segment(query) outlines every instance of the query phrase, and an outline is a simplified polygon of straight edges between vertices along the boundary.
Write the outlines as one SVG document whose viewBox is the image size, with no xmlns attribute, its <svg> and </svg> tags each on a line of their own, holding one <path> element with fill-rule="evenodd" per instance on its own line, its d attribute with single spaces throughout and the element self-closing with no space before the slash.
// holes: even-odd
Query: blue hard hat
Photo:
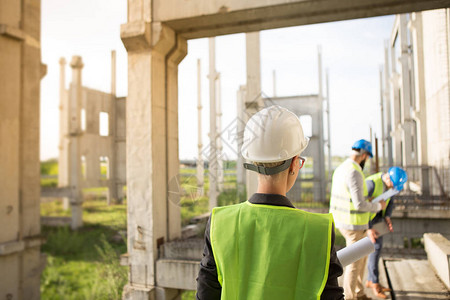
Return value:
<svg viewBox="0 0 450 300">
<path fill-rule="evenodd" d="M 373 157 L 372 150 L 372 146 L 370 142 L 366 140 L 362 139 L 357 141 L 353 144 L 352 149 L 361 149 L 365 151 L 369 154 L 371 158 Z"/>
<path fill-rule="evenodd" d="M 391 167 L 388 171 L 388 173 L 393 184 L 395 189 L 400 190 L 398 191 L 402 190 L 405 183 L 408 179 L 408 177 L 406 171 L 399 167 Z"/>
</svg>

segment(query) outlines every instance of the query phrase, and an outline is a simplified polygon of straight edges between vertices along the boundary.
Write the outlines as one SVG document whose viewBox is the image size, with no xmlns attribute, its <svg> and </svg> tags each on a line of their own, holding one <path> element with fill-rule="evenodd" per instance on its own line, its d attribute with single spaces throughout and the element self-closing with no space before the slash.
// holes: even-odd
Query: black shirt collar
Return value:
<svg viewBox="0 0 450 300">
<path fill-rule="evenodd" d="M 256 193 L 252 195 L 248 201 L 253 204 L 260 204 L 278 206 L 284 206 L 288 207 L 295 208 L 287 197 L 277 194 L 268 194 Z"/>
</svg>

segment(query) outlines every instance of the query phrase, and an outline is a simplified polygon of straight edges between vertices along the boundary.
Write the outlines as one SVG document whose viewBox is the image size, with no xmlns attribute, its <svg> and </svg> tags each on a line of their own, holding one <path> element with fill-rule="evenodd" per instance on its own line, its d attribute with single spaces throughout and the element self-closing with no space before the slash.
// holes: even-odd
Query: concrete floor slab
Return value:
<svg viewBox="0 0 450 300">
<path fill-rule="evenodd" d="M 386 261 L 386 267 L 388 275 L 394 290 L 395 299 L 449 299 L 450 295 L 449 291 L 445 287 L 433 271 L 427 260 L 409 259 L 405 259 L 401 260 L 396 260 Z"/>
</svg>

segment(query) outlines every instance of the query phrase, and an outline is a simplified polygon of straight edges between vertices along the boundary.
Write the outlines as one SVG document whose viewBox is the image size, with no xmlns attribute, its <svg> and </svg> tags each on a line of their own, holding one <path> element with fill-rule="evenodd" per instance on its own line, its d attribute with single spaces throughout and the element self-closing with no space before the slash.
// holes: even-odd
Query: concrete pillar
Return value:
<svg viewBox="0 0 450 300">
<path fill-rule="evenodd" d="M 384 83 L 385 81 L 384 88 L 384 96 L 386 103 L 386 131 L 385 135 L 387 140 L 383 142 L 386 144 L 387 152 L 387 165 L 392 167 L 393 163 L 393 157 L 392 134 L 392 125 L 391 102 L 391 87 L 392 85 L 390 80 L 389 57 L 389 47 L 387 41 L 385 45 L 384 62 Z"/>
<path fill-rule="evenodd" d="M 69 133 L 69 148 L 68 155 L 69 159 L 68 169 L 69 185 L 71 189 L 71 197 L 70 202 L 72 214 L 71 229 L 77 229 L 82 227 L 82 205 L 81 176 L 80 136 L 81 132 L 81 118 L 82 84 L 82 69 L 84 65 L 80 56 L 73 56 L 70 65 L 72 69 L 72 80 L 69 95 L 69 104 L 68 108 L 69 112 L 68 125 Z"/>
<path fill-rule="evenodd" d="M 217 206 L 218 188 L 217 181 L 218 183 L 218 175 L 217 168 L 218 170 L 217 151 L 217 131 L 216 124 L 217 120 L 216 91 L 216 80 L 217 74 L 215 68 L 215 38 L 209 38 L 209 76 L 208 74 L 209 82 L 210 104 L 210 130 L 209 134 L 210 140 L 209 163 L 209 206 L 210 210 Z"/>
<path fill-rule="evenodd" d="M 244 124 L 250 119 L 252 115 L 259 111 L 263 106 L 263 100 L 261 96 L 261 82 L 260 59 L 260 36 L 259 32 L 252 32 L 250 33 L 246 33 L 246 70 L 247 74 L 246 95 L 244 106 L 245 112 L 244 117 L 245 115 Z M 257 173 L 252 171 L 246 170 L 246 188 L 247 198 L 248 198 L 257 191 Z"/>
<path fill-rule="evenodd" d="M 177 79 L 178 65 L 187 53 L 187 44 L 185 39 L 178 37 L 172 29 L 160 23 L 151 21 L 151 5 L 143 6 L 141 2 L 134 1 L 128 3 L 128 23 L 121 26 L 121 37 L 128 54 L 128 74 L 127 121 L 127 188 L 128 214 L 127 219 L 129 266 L 129 280 L 122 295 L 126 299 L 167 299 L 165 289 L 155 288 L 155 262 L 158 257 L 158 249 L 163 243 L 180 237 L 181 233 L 179 199 L 176 193 L 169 194 L 168 182 L 179 174 L 178 141 L 178 84 Z"/>
<path fill-rule="evenodd" d="M 220 135 L 222 131 L 222 116 L 221 93 L 221 84 L 220 73 L 217 73 L 216 82 L 217 87 L 216 100 L 217 107 L 216 108 L 217 118 L 216 129 L 217 135 L 216 133 L 217 139 L 217 169 L 218 187 L 218 191 L 221 192 L 223 191 L 224 178 L 223 155 L 224 155 L 223 150 L 222 140 Z"/>
<path fill-rule="evenodd" d="M 45 65 L 41 65 L 40 32 L 40 1 L 27 2 L 19 1 L 3 1 L 0 10 L 0 142 L 0 279 L 0 299 L 40 299 L 40 276 L 45 263 L 41 261 L 40 246 L 40 157 L 39 153 L 40 103 L 40 80 L 46 73 Z"/>
<path fill-rule="evenodd" d="M 417 152 L 413 146 L 413 140 L 416 135 L 415 127 L 412 121 L 411 115 L 412 99 L 411 91 L 412 93 L 410 70 L 410 58 L 408 38 L 408 32 L 406 14 L 400 15 L 399 34 L 398 40 L 399 39 L 401 50 L 400 63 L 401 61 L 401 92 L 400 99 L 401 119 L 400 117 L 401 125 L 402 154 L 403 160 L 403 165 L 408 166 L 415 165 L 412 155 Z"/>
<path fill-rule="evenodd" d="M 199 58 L 197 61 L 197 70 L 198 78 L 197 76 L 198 88 L 197 90 L 198 94 L 198 106 L 197 104 L 198 114 L 197 116 L 198 120 L 198 147 L 197 170 L 197 175 L 196 173 L 197 181 L 197 187 L 199 192 L 199 196 L 203 196 L 204 192 L 204 163 L 202 153 L 203 148 L 202 139 L 202 111 L 201 88 L 201 62 Z"/>
<path fill-rule="evenodd" d="M 403 165 L 402 155 L 401 126 L 401 111 L 399 90 L 400 88 L 400 75 L 396 69 L 397 63 L 397 59 L 394 46 L 394 43 L 400 43 L 400 41 L 391 40 L 390 52 L 391 64 L 391 95 L 393 111 L 393 126 L 392 130 L 393 146 L 393 163 L 396 165 Z M 398 31 L 399 18 L 397 15 L 396 20 L 396 26 Z"/>
<path fill-rule="evenodd" d="M 427 113 L 425 89 L 425 75 L 424 64 L 423 41 L 423 37 L 422 12 L 411 13 L 411 39 L 413 55 L 413 72 L 415 103 L 413 113 L 413 118 L 417 125 L 417 160 L 419 165 L 426 166 L 428 163 L 428 150 L 427 127 Z M 429 175 L 429 168 L 422 168 L 421 171 L 422 194 L 429 194 L 430 190 Z"/>
<path fill-rule="evenodd" d="M 237 161 L 236 165 L 237 179 L 237 196 L 241 202 L 246 200 L 245 189 L 246 191 L 246 173 L 244 167 L 243 168 L 244 159 L 241 153 L 241 149 L 243 144 L 243 137 L 245 126 L 245 116 L 244 101 L 246 98 L 246 90 L 245 86 L 241 86 L 237 92 L 237 124 L 236 128 L 237 130 L 236 134 L 237 140 Z"/>
<path fill-rule="evenodd" d="M 108 116 L 110 121 L 108 122 L 109 128 L 109 135 L 112 137 L 110 146 L 111 148 L 111 153 L 109 158 L 109 174 L 108 183 L 107 204 L 118 203 L 118 189 L 122 187 L 117 185 L 116 166 L 116 123 L 116 83 L 116 52 L 111 50 L 111 109 Z"/>
<path fill-rule="evenodd" d="M 380 94 L 380 104 L 381 124 L 381 142 L 382 148 L 381 155 L 381 159 L 383 162 L 384 165 L 386 161 L 386 155 L 385 157 L 386 152 L 385 143 L 385 119 L 384 98 L 383 77 L 383 71 L 382 67 L 380 67 L 379 74 Z"/>
<path fill-rule="evenodd" d="M 273 82 L 273 97 L 276 97 L 276 72 L 274 69 L 272 74 Z"/>
<path fill-rule="evenodd" d="M 323 92 L 322 59 L 322 55 L 320 47 L 318 49 L 318 83 L 319 88 L 318 95 L 318 102 L 319 108 L 317 112 L 316 122 L 312 122 L 312 132 L 313 136 L 318 138 L 318 150 L 313 153 L 314 160 L 313 167 L 314 178 L 317 180 L 314 183 L 314 201 L 326 201 L 325 165 L 324 148 L 324 142 L 325 138 L 324 134 L 323 113 Z"/>
<path fill-rule="evenodd" d="M 68 133 L 68 121 L 69 117 L 68 102 L 68 96 L 67 91 L 65 87 L 65 82 L 66 78 L 65 73 L 66 61 L 63 57 L 59 59 L 60 67 L 60 84 L 59 88 L 60 102 L 59 108 L 60 116 L 60 133 L 59 146 L 58 169 L 58 187 L 65 187 L 69 185 L 68 172 L 68 148 L 69 144 Z M 70 205 L 70 197 L 63 197 L 62 200 L 64 210 L 68 210 Z"/>
<path fill-rule="evenodd" d="M 327 92 L 326 103 L 327 123 L 327 138 L 328 158 L 328 176 L 327 180 L 331 183 L 332 177 L 333 168 L 332 167 L 332 163 L 331 142 L 331 135 L 330 114 L 330 94 L 329 89 L 328 70 L 326 73 L 326 88 Z M 331 185 L 330 188 L 331 190 Z"/>
<path fill-rule="evenodd" d="M 118 203 L 122 203 L 125 195 L 123 189 L 126 184 L 126 119 L 126 98 L 116 98 L 115 102 L 116 110 L 116 117 L 115 121 L 116 129 L 116 134 L 115 138 L 116 142 L 115 148 L 116 154 L 116 162 L 115 167 L 117 194 Z"/>
</svg>

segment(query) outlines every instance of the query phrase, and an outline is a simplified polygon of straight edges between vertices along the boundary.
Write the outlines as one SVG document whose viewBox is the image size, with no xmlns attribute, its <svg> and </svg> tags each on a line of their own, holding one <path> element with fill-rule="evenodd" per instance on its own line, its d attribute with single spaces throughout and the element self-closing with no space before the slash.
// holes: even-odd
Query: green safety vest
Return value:
<svg viewBox="0 0 450 300">
<path fill-rule="evenodd" d="M 374 183 L 374 189 L 373 193 L 371 197 L 375 198 L 384 193 L 384 184 L 382 180 L 382 176 L 383 174 L 384 173 L 380 172 L 375 174 L 374 174 L 366 178 L 366 180 L 372 180 Z M 384 218 L 386 211 L 386 209 L 391 198 L 390 198 L 386 200 L 386 206 L 382 211 L 382 215 Z M 377 213 L 371 213 L 370 218 L 371 220 L 375 217 Z"/>
<path fill-rule="evenodd" d="M 346 177 L 352 169 L 357 170 L 361 175 L 363 179 L 363 195 L 367 196 L 367 187 L 365 181 L 365 177 L 358 164 L 351 160 L 347 160 L 339 166 L 334 172 L 332 179 L 332 184 L 330 204 L 330 211 L 333 215 L 334 220 L 338 226 L 339 224 L 356 225 L 365 225 L 369 223 L 370 212 L 360 211 L 356 210 L 352 201 L 351 200 L 351 195 L 346 181 Z"/>
<path fill-rule="evenodd" d="M 266 300 L 274 300 L 279 299 L 288 300 L 319 299 L 325 286 L 328 276 L 331 245 L 332 216 L 328 214 L 316 214 L 289 207 L 255 204 L 247 201 L 236 205 L 214 208 L 211 215 L 210 239 L 217 270 L 218 280 L 222 287 L 221 299 Z"/>
</svg>

